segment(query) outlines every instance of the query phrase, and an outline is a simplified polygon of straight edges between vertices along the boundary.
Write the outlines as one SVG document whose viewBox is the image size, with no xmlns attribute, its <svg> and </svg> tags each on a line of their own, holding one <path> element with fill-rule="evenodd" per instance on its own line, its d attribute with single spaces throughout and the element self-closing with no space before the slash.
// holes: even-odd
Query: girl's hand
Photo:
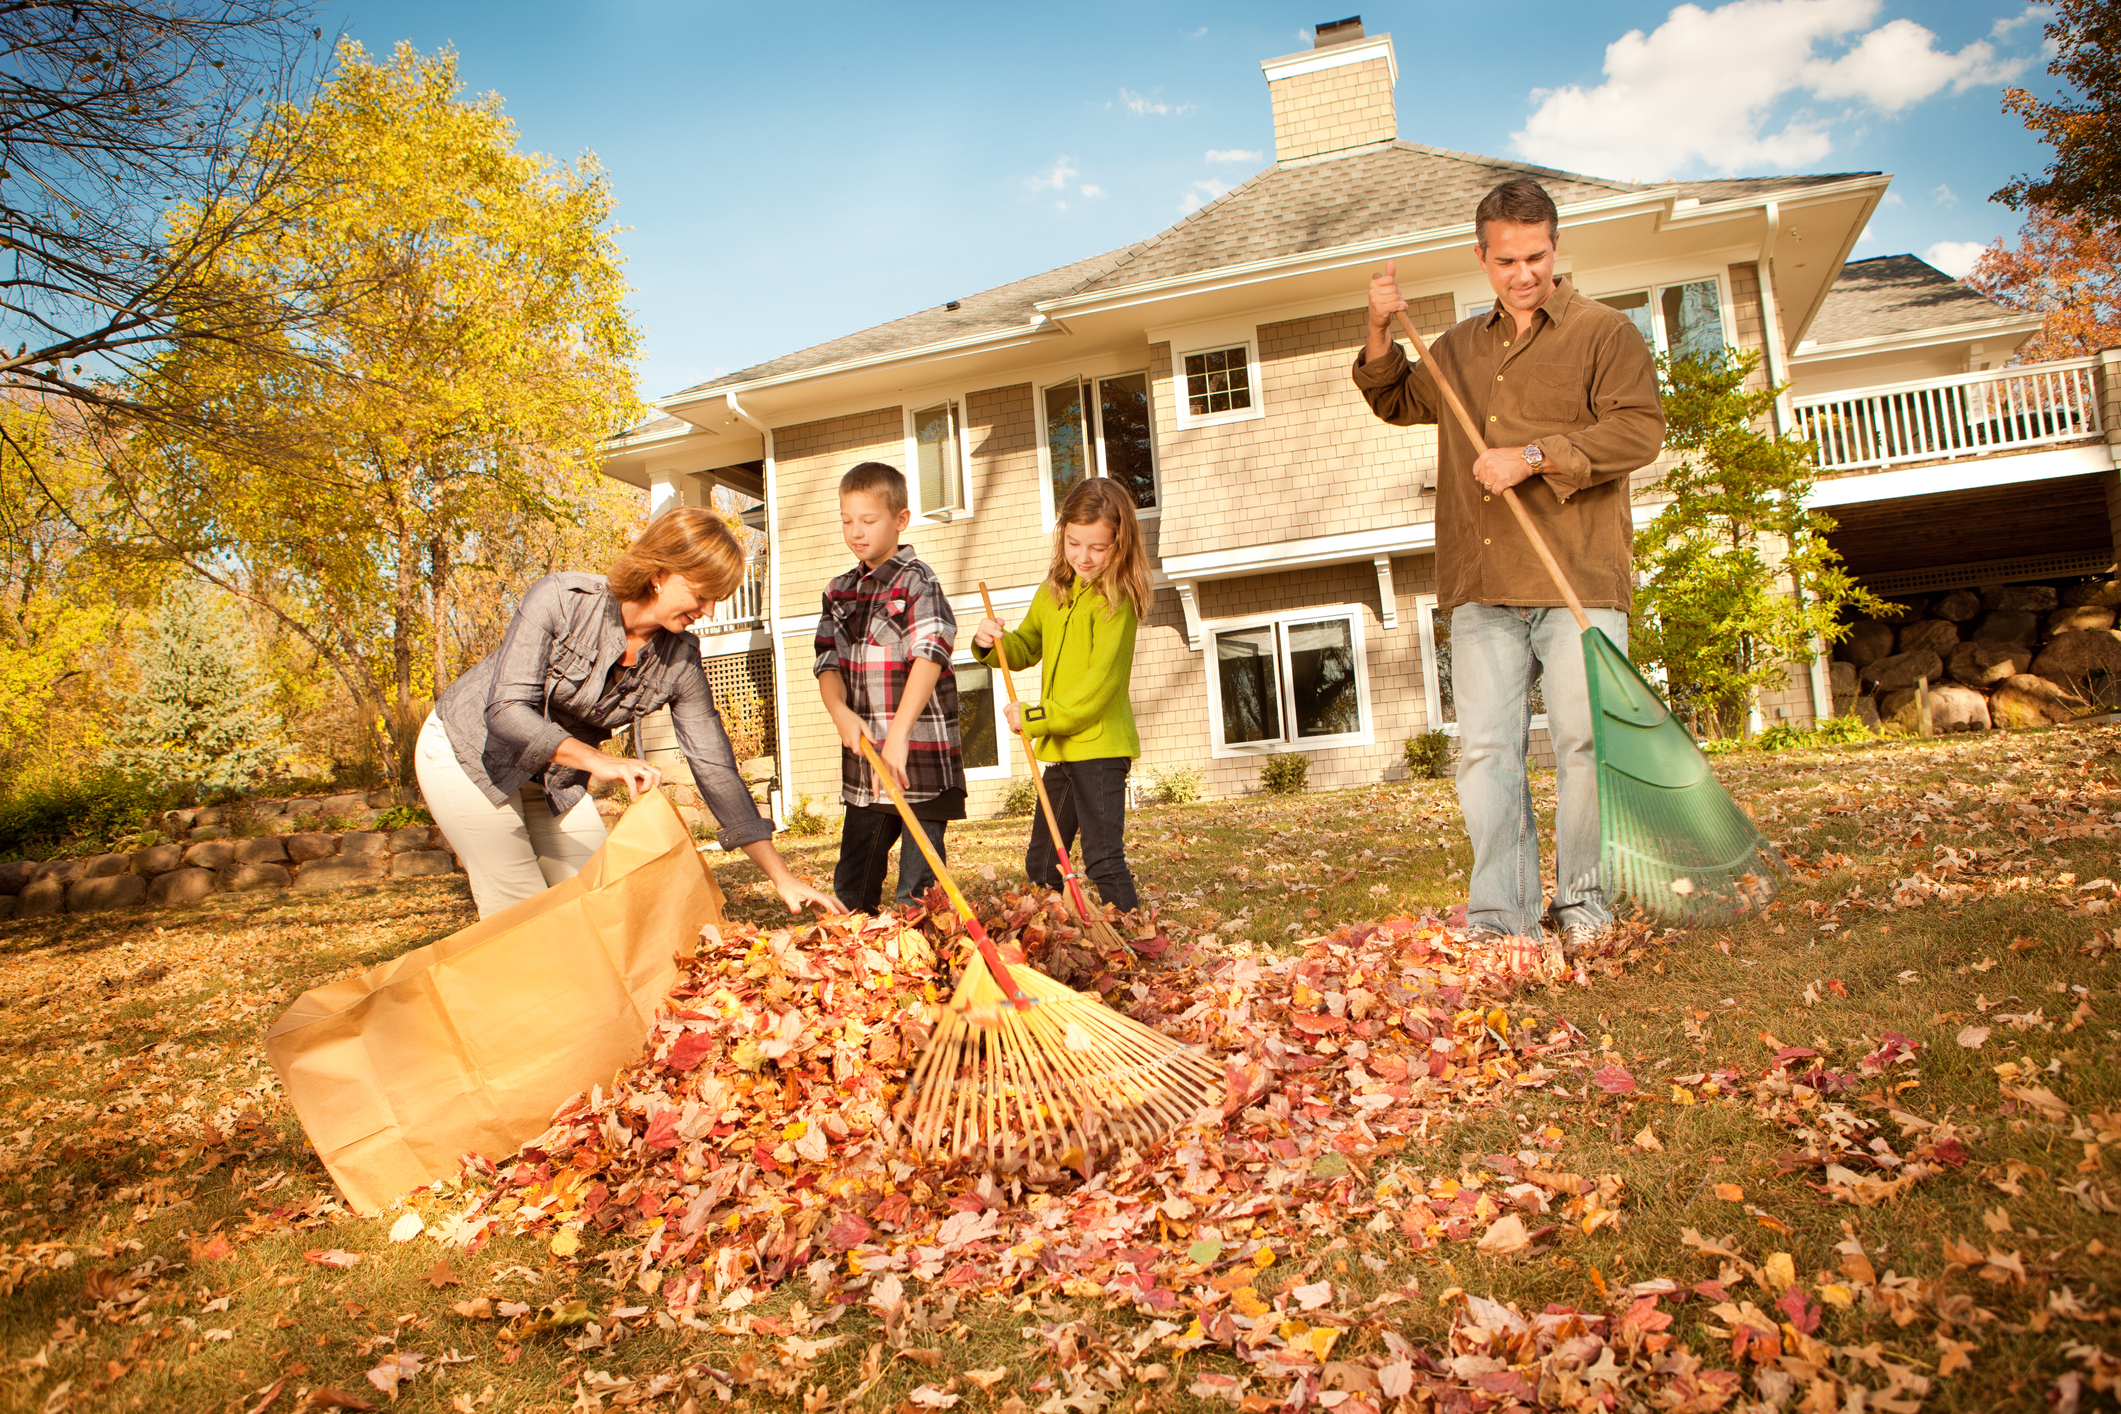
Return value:
<svg viewBox="0 0 2121 1414">
<path fill-rule="evenodd" d="M 1013 700 L 1006 703 L 1003 710 L 1005 718 L 1011 730 L 1020 734 L 1023 729 L 1020 703 Z"/>
<path fill-rule="evenodd" d="M 830 916 L 849 912 L 835 896 L 824 892 L 801 880 L 790 877 L 777 884 L 777 891 L 790 913 L 800 913 L 805 906 L 815 908 L 823 915 Z"/>
<path fill-rule="evenodd" d="M 976 647 L 982 651 L 986 651 L 1007 632 L 1005 625 L 999 620 L 989 617 L 981 620 L 974 633 L 973 641 Z"/>
</svg>

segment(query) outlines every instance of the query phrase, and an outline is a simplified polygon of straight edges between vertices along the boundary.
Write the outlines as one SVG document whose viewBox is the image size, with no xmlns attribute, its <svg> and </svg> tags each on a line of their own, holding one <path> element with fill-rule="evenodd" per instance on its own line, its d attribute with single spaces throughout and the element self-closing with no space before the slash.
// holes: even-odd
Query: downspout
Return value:
<svg viewBox="0 0 2121 1414">
<path fill-rule="evenodd" d="M 768 547 L 766 618 L 773 664 L 777 789 L 769 791 L 769 809 L 776 829 L 785 828 L 787 803 L 793 788 L 791 735 L 789 724 L 784 645 L 780 625 L 780 570 L 776 450 L 773 430 L 744 410 L 733 392 L 723 394 L 727 409 L 740 421 L 761 433 L 763 444 L 763 484 Z"/>
<path fill-rule="evenodd" d="M 1758 266 L 1762 308 L 1764 360 L 1770 386 L 1783 386 L 1774 403 L 1775 432 L 1780 436 L 1791 431 L 1795 420 L 1786 385 L 1789 379 L 1773 279 L 1772 265 L 1780 229 L 1779 204 L 1772 200 L 1765 203 L 1766 227 Z M 1817 644 L 1809 675 L 1810 702 L 1814 724 L 1833 716 L 1828 646 L 1822 641 Z M 1792 586 L 1801 604 L 1803 593 L 1801 586 Z"/>
</svg>

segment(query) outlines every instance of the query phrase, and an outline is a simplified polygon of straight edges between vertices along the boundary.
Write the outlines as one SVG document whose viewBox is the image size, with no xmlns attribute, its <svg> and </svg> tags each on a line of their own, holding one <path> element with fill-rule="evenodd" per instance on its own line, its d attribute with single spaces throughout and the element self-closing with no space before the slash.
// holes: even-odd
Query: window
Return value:
<svg viewBox="0 0 2121 1414">
<path fill-rule="evenodd" d="M 960 417 L 957 404 L 949 400 L 910 413 L 911 460 L 915 473 L 912 490 L 918 515 L 946 521 L 959 517 L 968 509 L 965 493 Z"/>
<path fill-rule="evenodd" d="M 1370 723 L 1360 610 L 1351 606 L 1299 612 L 1270 620 L 1211 627 L 1210 706 L 1215 755 L 1228 756 L 1284 747 L 1327 747 L 1368 743 Z"/>
<path fill-rule="evenodd" d="M 1235 347 L 1186 355 L 1183 360 L 1187 409 L 1192 418 L 1207 418 L 1218 414 L 1250 410 L 1253 405 L 1248 346 L 1240 345 Z"/>
<path fill-rule="evenodd" d="M 1139 372 L 1100 378 L 1078 378 L 1043 389 L 1049 487 L 1055 512 L 1078 482 L 1092 475 L 1116 479 L 1131 492 L 1138 511 L 1152 512 L 1158 507 L 1147 373 Z"/>
<path fill-rule="evenodd" d="M 1463 317 L 1469 319 L 1489 314 L 1494 308 L 1494 301 L 1489 300 L 1472 303 L 1468 303 L 1463 306 Z"/>
<path fill-rule="evenodd" d="M 1001 689 L 992 669 L 967 657 L 953 661 L 953 671 L 958 690 L 960 741 L 963 765 L 970 780 L 1003 778 L 1009 774 L 1009 764 L 1003 743 L 1006 731 L 996 698 Z"/>
<path fill-rule="evenodd" d="M 1423 596 L 1417 599 L 1424 677 L 1426 716 L 1429 729 L 1440 729 L 1455 737 L 1458 731 L 1452 673 L 1450 613 L 1438 611 L 1435 596 Z M 1544 728 L 1547 724 L 1541 684 L 1535 680 L 1530 692 L 1531 728 Z"/>
<path fill-rule="evenodd" d="M 1726 345 L 1722 316 L 1720 284 L 1714 277 L 1660 288 L 1598 297 L 1598 302 L 1627 314 L 1653 350 L 1675 357 L 1711 354 Z"/>
</svg>

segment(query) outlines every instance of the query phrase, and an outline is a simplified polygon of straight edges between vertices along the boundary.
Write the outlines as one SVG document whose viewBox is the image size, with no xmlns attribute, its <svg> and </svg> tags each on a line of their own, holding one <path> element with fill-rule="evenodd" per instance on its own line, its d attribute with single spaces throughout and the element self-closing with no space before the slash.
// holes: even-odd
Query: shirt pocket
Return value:
<svg viewBox="0 0 2121 1414">
<path fill-rule="evenodd" d="M 1552 426 L 1579 426 L 1592 420 L 1588 396 L 1581 371 L 1573 366 L 1531 367 L 1513 376 L 1521 383 L 1518 401 L 1520 416 L 1524 421 Z"/>
<path fill-rule="evenodd" d="M 579 685 L 589 677 L 594 667 L 594 657 L 563 639 L 556 639 L 551 645 L 548 656 L 548 677 L 551 682 Z"/>
<path fill-rule="evenodd" d="M 902 651 L 909 636 L 908 628 L 901 620 L 880 605 L 869 616 L 866 632 L 866 641 L 872 646 L 897 652 Z"/>
</svg>

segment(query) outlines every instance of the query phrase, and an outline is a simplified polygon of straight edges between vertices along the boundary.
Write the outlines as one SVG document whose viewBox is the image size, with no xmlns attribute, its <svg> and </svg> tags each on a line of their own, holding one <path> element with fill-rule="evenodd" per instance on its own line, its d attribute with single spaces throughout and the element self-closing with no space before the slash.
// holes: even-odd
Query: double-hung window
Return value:
<svg viewBox="0 0 2121 1414">
<path fill-rule="evenodd" d="M 1436 596 L 1418 596 L 1416 603 L 1424 678 L 1424 693 L 1428 728 L 1456 736 L 1458 731 L 1452 675 L 1451 614 L 1438 611 Z M 1529 690 L 1530 727 L 1544 729 L 1547 721 L 1541 681 L 1535 680 Z"/>
<path fill-rule="evenodd" d="M 1183 429 L 1258 419 L 1265 415 L 1259 365 L 1250 340 L 1212 346 L 1178 353 L 1174 374 L 1177 426 Z"/>
<path fill-rule="evenodd" d="M 953 673 L 958 690 L 961 758 L 968 780 L 1005 779 L 1011 771 L 998 699 L 1002 689 L 992 668 L 967 656 L 953 657 Z"/>
<path fill-rule="evenodd" d="M 1147 372 L 1136 372 L 1096 378 L 1079 377 L 1041 389 L 1051 506 L 1056 513 L 1073 487 L 1088 477 L 1103 476 L 1116 480 L 1129 491 L 1139 512 L 1154 513 L 1158 500 Z"/>
<path fill-rule="evenodd" d="M 1263 752 L 1287 747 L 1312 748 L 1365 744 L 1371 740 L 1371 718 L 1366 676 L 1361 610 L 1354 605 L 1300 611 L 1267 619 L 1210 626 L 1211 650 L 1207 655 L 1213 754 L 1222 757 Z"/>
<path fill-rule="evenodd" d="M 1720 280 L 1712 277 L 1694 281 L 1596 297 L 1598 301 L 1627 315 L 1653 350 L 1677 358 L 1687 355 L 1709 356 L 1726 345 Z"/>
<path fill-rule="evenodd" d="M 948 400 L 908 412 L 909 460 L 914 468 L 911 490 L 917 515 L 941 521 L 956 519 L 968 511 L 961 412 L 957 402 Z"/>
</svg>

